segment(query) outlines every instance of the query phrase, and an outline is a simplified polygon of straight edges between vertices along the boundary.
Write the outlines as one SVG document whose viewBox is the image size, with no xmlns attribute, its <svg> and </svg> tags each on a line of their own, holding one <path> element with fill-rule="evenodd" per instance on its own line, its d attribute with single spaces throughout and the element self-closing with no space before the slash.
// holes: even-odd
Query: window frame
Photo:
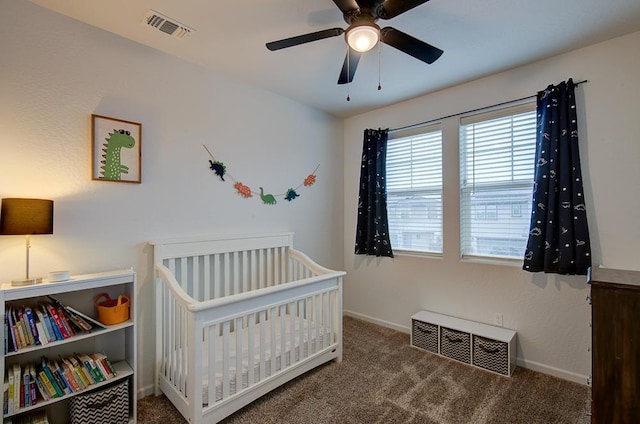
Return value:
<svg viewBox="0 0 640 424">
<path fill-rule="evenodd" d="M 399 130 L 389 132 L 386 163 L 387 167 L 387 216 L 389 224 L 389 234 L 394 254 L 409 256 L 432 257 L 442 257 L 444 246 L 444 187 L 443 183 L 444 175 L 444 133 L 441 121 L 432 121 L 409 129 Z M 410 187 L 403 189 L 390 190 L 389 177 L 389 148 L 390 142 L 402 139 L 408 139 L 408 140 L 436 132 L 439 133 L 439 146 L 440 166 L 439 187 L 427 188 L 418 188 Z M 431 220 L 439 220 L 439 234 L 435 231 L 433 237 L 439 237 L 439 250 L 424 250 L 419 248 L 413 249 L 405 246 L 399 247 L 394 244 L 395 233 L 392 229 L 394 226 L 394 219 L 389 206 L 393 197 L 402 195 L 409 196 L 421 195 L 426 197 L 424 213 L 425 215 L 424 222 Z M 436 211 L 429 205 L 433 196 L 439 197 L 439 203 L 436 207 Z M 420 238 L 417 234 L 416 239 Z"/>
<path fill-rule="evenodd" d="M 458 125 L 459 149 L 458 153 L 459 171 L 459 259 L 464 261 L 497 263 L 511 265 L 522 264 L 523 258 L 497 252 L 493 254 L 469 250 L 474 238 L 469 228 L 473 225 L 488 226 L 501 222 L 508 223 L 509 219 L 522 221 L 526 222 L 526 230 L 524 234 L 528 235 L 530 214 L 525 211 L 530 210 L 535 164 L 536 134 L 536 104 L 535 99 L 527 99 L 516 103 L 512 103 L 506 106 L 496 106 L 478 110 L 468 114 L 460 115 Z M 532 132 L 533 137 L 527 147 L 529 156 L 533 152 L 530 174 L 530 179 L 526 180 L 515 179 L 512 172 L 515 168 L 513 159 L 510 163 L 511 171 L 511 181 L 477 182 L 479 173 L 475 173 L 475 167 L 471 178 L 466 178 L 466 165 L 470 158 L 467 148 L 464 144 L 465 134 L 465 126 L 517 115 L 526 114 L 533 114 L 534 124 L 527 129 Z M 492 202 L 486 200 L 484 220 L 472 219 L 471 214 L 476 213 L 471 209 L 472 199 L 467 200 L 470 189 L 475 193 L 488 193 L 490 189 L 494 192 L 501 190 L 513 190 L 514 198 L 508 200 L 508 213 L 504 214 L 504 220 L 498 219 L 494 221 L 487 218 L 486 205 Z M 523 193 L 517 193 L 527 190 L 528 202 L 520 206 L 521 212 L 520 217 L 513 213 L 515 206 L 522 204 Z M 472 188 L 466 185 L 465 180 L 473 179 Z M 512 136 L 509 149 L 514 149 L 514 139 Z M 522 257 L 526 248 L 526 238 L 522 247 Z M 511 251 L 512 245 L 505 247 L 507 252 Z"/>
</svg>

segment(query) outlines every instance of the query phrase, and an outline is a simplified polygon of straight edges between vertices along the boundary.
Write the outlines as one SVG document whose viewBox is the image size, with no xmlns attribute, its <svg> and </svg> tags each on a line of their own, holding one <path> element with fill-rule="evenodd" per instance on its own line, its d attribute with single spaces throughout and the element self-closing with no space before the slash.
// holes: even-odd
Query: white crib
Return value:
<svg viewBox="0 0 640 424">
<path fill-rule="evenodd" d="M 155 394 L 164 393 L 190 423 L 215 423 L 284 383 L 330 360 L 342 361 L 342 278 L 345 273 L 324 268 L 292 247 L 293 233 L 178 239 L 150 242 L 154 247 L 154 260 L 156 280 L 156 379 Z"/>
</svg>

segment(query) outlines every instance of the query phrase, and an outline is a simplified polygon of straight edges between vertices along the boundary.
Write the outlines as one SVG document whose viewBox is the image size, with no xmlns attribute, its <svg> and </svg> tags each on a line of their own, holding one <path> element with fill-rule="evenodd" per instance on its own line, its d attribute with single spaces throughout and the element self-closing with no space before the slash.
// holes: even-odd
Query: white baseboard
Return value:
<svg viewBox="0 0 640 424">
<path fill-rule="evenodd" d="M 518 366 L 573 382 L 585 385 L 588 385 L 588 376 L 561 369 L 533 361 L 526 360 L 522 358 L 517 358 L 516 362 Z M 344 310 L 342 314 L 355 318 L 405 333 L 410 333 L 410 327 L 401 325 L 362 314 L 346 310 Z"/>
<path fill-rule="evenodd" d="M 137 391 L 137 399 L 141 399 L 144 397 L 149 396 L 154 394 L 154 388 L 153 384 L 139 388 Z"/>
<path fill-rule="evenodd" d="M 343 310 L 343 315 L 352 317 L 375 324 L 385 327 L 393 329 L 405 333 L 410 334 L 410 327 L 397 324 L 388 321 L 382 320 L 365 315 L 351 311 Z"/>
<path fill-rule="evenodd" d="M 518 366 L 549 375 L 584 385 L 588 385 L 588 376 L 561 369 L 551 366 L 528 360 L 519 357 L 515 359 Z"/>
</svg>

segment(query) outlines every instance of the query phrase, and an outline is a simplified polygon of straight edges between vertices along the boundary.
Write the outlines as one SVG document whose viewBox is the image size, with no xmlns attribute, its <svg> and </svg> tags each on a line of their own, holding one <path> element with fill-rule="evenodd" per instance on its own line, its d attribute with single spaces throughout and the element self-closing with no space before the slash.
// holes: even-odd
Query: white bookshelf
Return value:
<svg viewBox="0 0 640 424">
<path fill-rule="evenodd" d="M 93 300 L 101 293 L 107 293 L 113 300 L 123 293 L 130 298 L 130 319 L 122 323 L 109 326 L 95 326 L 89 333 L 79 333 L 72 337 L 42 345 L 24 347 L 16 351 L 5 352 L 5 333 L 1 331 L 3 357 L 0 363 L 0 374 L 4 378 L 8 369 L 17 363 L 22 364 L 36 363 L 43 357 L 54 359 L 60 355 L 64 357 L 77 352 L 87 353 L 101 352 L 106 355 L 116 370 L 117 376 L 104 382 L 93 384 L 83 390 L 45 401 L 39 396 L 36 405 L 21 408 L 10 414 L 3 414 L 3 424 L 19 416 L 42 410 L 46 411 L 50 424 L 63 424 L 69 422 L 68 401 L 75 396 L 99 390 L 105 386 L 126 379 L 128 383 L 129 409 L 129 423 L 136 423 L 136 325 L 135 312 L 136 274 L 131 269 L 72 276 L 68 281 L 52 282 L 45 280 L 40 284 L 31 286 L 12 287 L 10 283 L 0 284 L 0 311 L 4 320 L 8 305 L 36 304 L 41 301 L 50 301 L 46 296 L 51 296 L 87 316 L 98 320 Z"/>
</svg>

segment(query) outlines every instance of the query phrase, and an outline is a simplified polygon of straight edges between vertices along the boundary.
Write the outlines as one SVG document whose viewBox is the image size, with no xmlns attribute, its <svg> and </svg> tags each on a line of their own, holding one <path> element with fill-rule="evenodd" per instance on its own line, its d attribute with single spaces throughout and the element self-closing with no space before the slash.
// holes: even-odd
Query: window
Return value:
<svg viewBox="0 0 640 424">
<path fill-rule="evenodd" d="M 528 236 L 530 214 L 520 212 L 530 210 L 533 183 L 536 140 L 536 121 L 535 102 L 461 118 L 460 135 L 460 223 L 461 229 L 460 240 L 462 257 L 476 256 L 519 259 L 523 258 Z"/>
<path fill-rule="evenodd" d="M 439 124 L 410 131 L 390 133 L 387 148 L 386 170 L 387 174 L 387 206 L 390 237 L 392 248 L 396 250 L 431 253 L 442 253 L 442 132 Z"/>
</svg>

